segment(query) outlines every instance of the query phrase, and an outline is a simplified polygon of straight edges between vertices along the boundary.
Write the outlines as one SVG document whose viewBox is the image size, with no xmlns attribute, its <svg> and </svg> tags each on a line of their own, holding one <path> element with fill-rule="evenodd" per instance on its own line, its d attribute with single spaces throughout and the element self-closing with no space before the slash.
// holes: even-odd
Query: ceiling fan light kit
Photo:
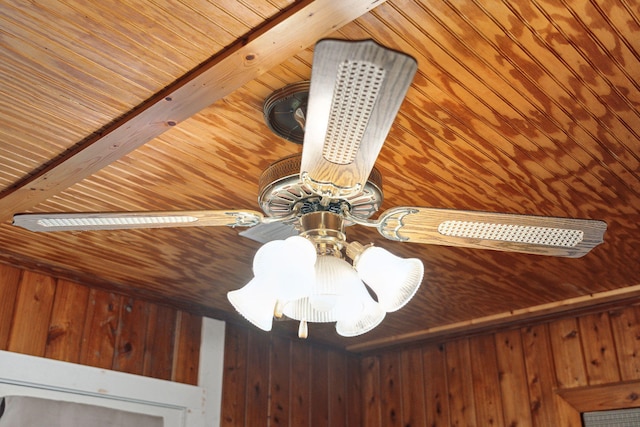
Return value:
<svg viewBox="0 0 640 427">
<path fill-rule="evenodd" d="M 391 241 L 452 246 L 574 258 L 583 256 L 603 241 L 606 223 L 602 221 L 410 206 L 399 206 L 387 210 L 372 219 L 382 205 L 382 179 L 374 165 L 396 115 L 417 70 L 416 60 L 403 53 L 386 48 L 373 41 L 320 40 L 315 46 L 311 80 L 289 86 L 273 93 L 265 102 L 263 112 L 268 125 L 276 134 L 297 143 L 303 142 L 302 154 L 290 156 L 275 162 L 260 177 L 258 203 L 264 213 L 251 210 L 227 210 L 89 213 L 27 213 L 14 215 L 14 224 L 33 231 L 102 230 L 138 228 L 221 226 L 242 227 L 290 224 L 300 235 L 267 242 L 257 251 L 253 264 L 254 279 L 240 289 L 228 292 L 228 300 L 239 313 L 260 329 L 271 330 L 274 317 L 285 316 L 300 321 L 299 337 L 308 336 L 308 322 L 322 323 L 335 322 L 336 332 L 343 336 L 355 336 L 368 332 L 382 322 L 387 312 L 399 310 L 415 295 L 423 279 L 424 269 L 421 260 L 400 258 L 379 247 L 346 241 L 345 226 L 359 225 L 376 229 L 381 236 Z"/>
<path fill-rule="evenodd" d="M 415 293 L 422 282 L 424 270 L 422 262 L 416 259 L 402 259 L 379 247 L 364 246 L 357 242 L 346 243 L 342 216 L 328 211 L 319 211 L 304 215 L 301 219 L 302 235 L 266 243 L 258 251 L 254 259 L 254 277 L 245 287 L 228 293 L 228 299 L 240 314 L 260 329 L 271 331 L 273 317 L 285 316 L 300 321 L 299 336 L 306 339 L 308 332 L 308 323 L 323 323 L 336 322 L 336 332 L 343 336 L 356 336 L 368 332 L 382 322 L 387 312 L 396 311 L 407 303 Z M 373 299 L 366 285 L 377 295 L 377 301 Z M 345 259 L 344 252 L 352 259 L 353 265 Z"/>
</svg>

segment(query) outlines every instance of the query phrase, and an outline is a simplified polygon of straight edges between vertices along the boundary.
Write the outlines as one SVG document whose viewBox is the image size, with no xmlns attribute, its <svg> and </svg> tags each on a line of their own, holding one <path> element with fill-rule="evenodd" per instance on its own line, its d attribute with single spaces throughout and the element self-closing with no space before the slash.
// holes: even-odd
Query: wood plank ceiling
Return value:
<svg viewBox="0 0 640 427">
<path fill-rule="evenodd" d="M 358 338 L 342 339 L 328 326 L 311 325 L 310 339 L 359 350 L 483 324 L 495 324 L 612 299 L 637 298 L 640 290 L 640 137 L 640 3 L 635 0 L 439 1 L 337 2 L 140 0 L 107 4 L 70 0 L 42 4 L 4 0 L 0 4 L 0 218 L 0 261 L 163 302 L 226 320 L 241 321 L 227 301 L 225 292 L 243 286 L 251 277 L 251 261 L 259 245 L 229 228 L 166 229 L 35 234 L 12 226 L 9 217 L 18 211 L 47 212 L 257 208 L 258 175 L 273 161 L 302 149 L 271 134 L 262 117 L 262 101 L 275 89 L 309 78 L 314 42 L 323 37 L 372 40 L 415 56 L 420 68 L 376 165 L 384 177 L 384 209 L 404 205 L 599 219 L 609 223 L 604 243 L 583 258 L 572 259 L 390 242 L 359 226 L 348 228 L 348 239 L 375 243 L 399 255 L 423 259 L 426 275 L 422 288 L 405 308 L 388 316 L 380 327 Z M 177 90 L 203 92 L 200 105 L 159 108 Z M 206 73 L 213 87 L 188 87 L 194 75 Z M 292 322 L 279 322 L 275 329 L 291 334 Z M 115 129 L 128 140 L 106 139 Z M 81 162 L 68 162 L 79 154 Z"/>
</svg>

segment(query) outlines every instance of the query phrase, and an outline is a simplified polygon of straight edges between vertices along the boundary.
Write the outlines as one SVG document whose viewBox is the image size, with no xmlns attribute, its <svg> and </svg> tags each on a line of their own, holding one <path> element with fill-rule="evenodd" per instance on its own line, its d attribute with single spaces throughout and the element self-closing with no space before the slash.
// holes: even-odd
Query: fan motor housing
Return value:
<svg viewBox="0 0 640 427">
<path fill-rule="evenodd" d="M 258 201 L 261 208 L 268 217 L 282 218 L 291 215 L 296 205 L 301 214 L 305 214 L 318 211 L 328 211 L 340 215 L 346 202 L 351 215 L 359 218 L 367 219 L 380 209 L 383 199 L 381 174 L 377 169 L 373 169 L 362 192 L 342 199 L 332 200 L 328 203 L 321 204 L 322 198 L 313 192 L 309 186 L 302 183 L 299 175 L 301 160 L 301 154 L 295 154 L 279 160 L 270 165 L 262 174 L 259 181 L 259 192 Z"/>
</svg>

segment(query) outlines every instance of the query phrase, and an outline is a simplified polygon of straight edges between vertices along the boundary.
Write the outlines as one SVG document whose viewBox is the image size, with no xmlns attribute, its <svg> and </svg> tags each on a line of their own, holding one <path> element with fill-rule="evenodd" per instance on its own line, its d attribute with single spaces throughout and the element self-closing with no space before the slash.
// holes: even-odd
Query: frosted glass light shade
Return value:
<svg viewBox="0 0 640 427">
<path fill-rule="evenodd" d="M 316 252 L 315 245 L 305 238 L 300 236 L 293 236 L 284 241 L 285 245 L 282 252 L 278 256 L 277 267 L 280 273 L 278 279 L 278 298 L 284 301 L 288 301 L 307 297 L 311 292 L 316 280 L 315 275 Z"/>
<path fill-rule="evenodd" d="M 293 319 L 315 323 L 323 323 L 334 322 L 339 319 L 339 310 L 335 308 L 328 311 L 321 311 L 314 308 L 309 301 L 309 298 L 302 298 L 295 300 L 286 302 L 283 308 L 283 314 L 288 317 Z"/>
<path fill-rule="evenodd" d="M 280 257 L 286 245 L 284 240 L 275 240 L 267 243 L 260 247 L 254 256 L 253 265 L 253 271 L 255 276 L 268 277 L 277 272 L 277 268 L 279 264 Z"/>
<path fill-rule="evenodd" d="M 316 253 L 315 246 L 308 240 L 299 236 L 294 236 L 284 240 L 277 240 L 266 243 L 255 254 L 253 264 L 253 270 L 256 277 L 273 282 L 273 291 L 278 299 L 285 301 L 297 299 L 308 296 L 315 281 L 315 272 L 314 267 L 316 260 Z"/>
<path fill-rule="evenodd" d="M 277 299 L 274 289 L 274 285 L 267 280 L 262 280 L 256 277 L 243 287 L 237 290 L 231 291 L 227 293 L 228 299 L 237 311 L 250 322 L 262 330 L 269 331 L 272 329 L 272 325 L 275 307 Z"/>
<path fill-rule="evenodd" d="M 422 281 L 424 273 L 424 267 L 421 261 L 415 258 L 406 259 L 396 256 L 382 248 L 376 247 L 369 247 L 362 252 L 357 259 L 355 266 L 359 276 L 376 294 L 379 303 L 385 311 L 392 312 L 401 308 L 414 296 Z"/>
<path fill-rule="evenodd" d="M 355 304 L 352 304 L 352 309 L 344 311 L 342 314 L 341 319 L 336 322 L 336 330 L 339 335 L 347 337 L 357 336 L 365 333 L 371 330 L 380 324 L 385 317 L 386 313 L 380 304 L 373 300 L 363 285 L 358 292 L 359 295 L 353 295 L 352 300 Z M 362 310 L 356 310 L 359 305 Z"/>
<path fill-rule="evenodd" d="M 315 283 L 310 296 L 287 302 L 283 308 L 283 313 L 290 318 L 316 323 L 324 323 L 337 321 L 344 317 L 346 312 L 362 312 L 363 304 L 359 297 L 353 298 L 361 293 L 359 292 L 366 291 L 364 285 L 351 265 L 344 260 L 331 255 L 318 256 L 315 266 Z"/>
<path fill-rule="evenodd" d="M 315 276 L 316 280 L 309 297 L 309 302 L 314 309 L 320 311 L 330 311 L 337 307 L 341 311 L 343 309 L 337 306 L 343 301 L 343 296 L 353 293 L 356 288 L 362 285 L 357 273 L 347 261 L 332 255 L 325 255 L 317 257 L 315 269 Z"/>
</svg>

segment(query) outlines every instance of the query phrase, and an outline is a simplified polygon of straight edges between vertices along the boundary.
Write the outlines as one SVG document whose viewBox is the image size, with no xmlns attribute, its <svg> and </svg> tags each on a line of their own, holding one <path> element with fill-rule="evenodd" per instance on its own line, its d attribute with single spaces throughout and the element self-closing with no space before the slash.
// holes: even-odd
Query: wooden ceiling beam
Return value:
<svg viewBox="0 0 640 427">
<path fill-rule="evenodd" d="M 341 27 L 381 4 L 385 0 L 305 0 L 296 4 L 249 34 L 239 39 L 233 44 L 106 127 L 98 133 L 89 136 L 70 151 L 19 183 L 0 194 L 0 219 L 3 223 L 15 213 L 26 211 L 112 163 L 235 90 Z"/>
</svg>

